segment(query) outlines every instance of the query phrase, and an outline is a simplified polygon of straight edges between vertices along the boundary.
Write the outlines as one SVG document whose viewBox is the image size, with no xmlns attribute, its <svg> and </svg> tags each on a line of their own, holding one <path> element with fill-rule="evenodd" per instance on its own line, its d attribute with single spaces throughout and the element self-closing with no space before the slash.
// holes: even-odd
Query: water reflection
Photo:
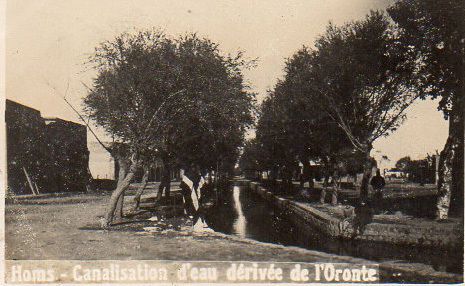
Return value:
<svg viewBox="0 0 465 286">
<path fill-rule="evenodd" d="M 243 212 L 242 210 L 242 206 L 240 198 L 240 189 L 238 186 L 234 186 L 233 189 L 233 198 L 234 206 L 237 216 L 237 217 L 233 225 L 234 231 L 235 234 L 241 237 L 245 238 L 246 236 L 246 226 L 247 222 Z"/>
</svg>

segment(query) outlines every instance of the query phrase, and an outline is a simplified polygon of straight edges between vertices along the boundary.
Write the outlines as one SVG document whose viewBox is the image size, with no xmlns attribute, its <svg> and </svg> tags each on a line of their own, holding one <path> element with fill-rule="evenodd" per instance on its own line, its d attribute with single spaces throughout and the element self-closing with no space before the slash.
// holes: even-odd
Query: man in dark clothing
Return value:
<svg viewBox="0 0 465 286">
<path fill-rule="evenodd" d="M 165 165 L 163 172 L 163 173 L 160 184 L 158 189 L 157 200 L 160 201 L 162 200 L 163 191 L 165 194 L 165 198 L 169 198 L 170 196 L 171 173 L 171 168 L 170 170 L 169 166 Z"/>
<path fill-rule="evenodd" d="M 383 197 L 382 190 L 383 189 L 385 185 L 385 181 L 383 177 L 380 175 L 380 171 L 378 168 L 375 176 L 371 179 L 371 184 L 375 192 L 374 195 L 374 204 L 375 208 L 379 208 L 380 205 Z"/>
</svg>

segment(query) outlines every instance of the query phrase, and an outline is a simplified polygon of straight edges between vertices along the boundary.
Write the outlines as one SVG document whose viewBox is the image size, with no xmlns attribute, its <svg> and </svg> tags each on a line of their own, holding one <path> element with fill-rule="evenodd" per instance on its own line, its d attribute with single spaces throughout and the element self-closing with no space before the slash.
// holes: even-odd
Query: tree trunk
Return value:
<svg viewBox="0 0 465 286">
<path fill-rule="evenodd" d="M 452 147 L 452 139 L 450 135 L 443 150 L 440 155 L 439 168 L 438 193 L 438 197 L 436 206 L 437 208 L 436 214 L 436 218 L 440 220 L 448 218 L 449 212 L 449 208 L 451 199 L 453 179 L 452 176 L 452 162 L 454 155 L 454 151 Z"/>
<path fill-rule="evenodd" d="M 168 162 L 167 163 L 167 159 L 163 159 L 163 172 L 158 192 L 157 196 L 157 200 L 161 200 L 163 195 L 163 191 L 165 194 L 165 198 L 169 198 L 170 196 L 171 176 L 171 168 Z"/>
<path fill-rule="evenodd" d="M 302 173 L 302 178 L 301 185 L 302 189 L 305 185 L 305 182 L 309 182 L 309 188 L 312 189 L 314 188 L 313 175 L 312 177 L 311 171 L 311 167 L 309 162 L 307 158 L 306 159 L 301 161 L 301 162 L 303 166 Z"/>
<path fill-rule="evenodd" d="M 150 169 L 149 166 L 144 166 L 144 173 L 141 182 L 141 184 L 134 198 L 135 204 L 134 209 L 135 211 L 139 209 L 140 201 L 142 195 L 146 187 L 148 182 L 148 178 Z"/>
<path fill-rule="evenodd" d="M 127 163 L 123 157 L 117 157 L 119 169 L 118 174 L 118 178 L 117 187 L 121 185 L 126 175 L 127 171 Z M 118 198 L 118 199 L 115 211 L 113 218 L 118 220 L 122 218 L 123 216 L 124 191 L 123 194 L 122 192 Z"/>
<path fill-rule="evenodd" d="M 124 192 L 126 191 L 123 191 L 120 195 L 118 199 L 114 215 L 113 219 L 117 220 L 121 220 L 122 219 L 124 215 L 123 213 L 124 197 Z"/>
<path fill-rule="evenodd" d="M 333 205 L 333 206 L 337 205 L 338 201 L 338 190 L 337 183 L 335 183 L 333 187 L 333 189 L 331 195 L 331 205 Z"/>
<path fill-rule="evenodd" d="M 464 192 L 463 188 L 464 154 L 464 130 L 463 103 L 460 98 L 454 102 L 452 111 L 449 116 L 449 135 L 444 148 L 440 155 L 439 164 L 438 194 L 436 218 L 440 220 L 448 218 L 450 214 L 462 216 L 463 212 Z"/>
<path fill-rule="evenodd" d="M 331 205 L 337 205 L 338 201 L 338 197 L 340 182 L 340 178 L 339 174 L 335 172 L 335 174 L 333 174 L 333 189 L 331 195 Z"/>
<path fill-rule="evenodd" d="M 323 204 L 325 203 L 326 192 L 329 182 L 329 175 L 327 174 L 325 174 L 324 182 L 323 183 L 323 187 L 320 194 L 320 203 Z"/>
<path fill-rule="evenodd" d="M 271 183 L 273 186 L 276 185 L 276 181 L 278 176 L 278 167 L 275 166 L 274 165 L 270 171 L 270 179 Z"/>
<path fill-rule="evenodd" d="M 160 183 L 158 190 L 157 197 L 157 201 L 161 201 L 162 199 L 163 192 L 164 188 L 164 181 L 162 177 Z"/>
<path fill-rule="evenodd" d="M 170 196 L 171 178 L 171 169 L 169 165 L 170 164 L 165 164 L 164 184 L 165 186 L 165 197 L 168 199 Z"/>
<path fill-rule="evenodd" d="M 106 211 L 105 218 L 105 227 L 109 227 L 115 217 L 122 216 L 123 198 L 125 190 L 126 191 L 134 177 L 137 166 L 137 161 L 132 161 L 128 171 L 126 167 L 127 165 L 124 158 L 120 157 L 118 161 L 120 165 L 117 188 L 113 192 L 110 198 L 110 201 Z"/>
<path fill-rule="evenodd" d="M 371 148 L 369 148 L 365 153 L 365 159 L 364 166 L 363 175 L 360 188 L 360 203 L 366 203 L 368 196 L 369 185 L 372 173 L 373 165 L 372 158 L 371 160 L 370 154 Z"/>
<path fill-rule="evenodd" d="M 89 192 L 94 192 L 95 190 L 95 184 L 89 167 L 87 167 L 87 174 L 86 191 Z"/>
</svg>

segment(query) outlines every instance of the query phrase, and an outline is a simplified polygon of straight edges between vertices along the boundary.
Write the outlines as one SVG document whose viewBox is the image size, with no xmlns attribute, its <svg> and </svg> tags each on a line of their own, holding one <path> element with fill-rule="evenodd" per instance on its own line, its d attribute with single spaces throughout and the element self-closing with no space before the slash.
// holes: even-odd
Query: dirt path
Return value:
<svg viewBox="0 0 465 286">
<path fill-rule="evenodd" d="M 193 235 L 181 232 L 147 233 L 137 232 L 123 228 L 115 231 L 93 230 L 81 229 L 90 226 L 97 226 L 108 198 L 95 195 L 84 195 L 79 198 L 79 202 L 75 202 L 75 197 L 46 199 L 40 200 L 40 205 L 22 204 L 7 204 L 6 209 L 6 259 L 143 259 L 194 260 L 254 260 L 258 261 L 274 259 L 278 261 L 319 261 L 323 258 L 319 255 L 308 255 L 307 251 L 287 250 L 281 247 L 272 247 L 268 245 L 255 244 L 245 240 L 240 240 L 220 234 L 200 235 Z M 336 256 L 328 256 L 329 260 L 337 259 Z"/>
</svg>

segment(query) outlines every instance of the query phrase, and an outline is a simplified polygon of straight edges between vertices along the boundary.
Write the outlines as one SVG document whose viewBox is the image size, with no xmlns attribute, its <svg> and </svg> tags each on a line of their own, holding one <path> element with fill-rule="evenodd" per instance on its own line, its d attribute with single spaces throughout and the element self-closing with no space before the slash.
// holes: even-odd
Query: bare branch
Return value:
<svg viewBox="0 0 465 286">
<path fill-rule="evenodd" d="M 70 107 L 78 116 L 81 120 L 87 127 L 91 133 L 102 147 L 106 150 L 111 154 L 112 154 L 112 150 L 104 144 L 93 130 L 90 125 L 84 118 L 81 114 L 66 98 L 66 93 L 64 96 L 60 96 Z M 59 93 L 56 88 L 52 86 L 48 81 L 47 84 L 54 90 L 55 90 L 57 96 L 59 96 L 58 93 Z"/>
<path fill-rule="evenodd" d="M 157 117 L 159 113 L 165 105 L 167 101 L 174 97 L 176 95 L 182 93 L 186 91 L 186 89 L 182 89 L 169 95 L 167 97 L 160 105 L 154 113 L 146 127 L 144 134 L 146 136 L 154 121 Z"/>
<path fill-rule="evenodd" d="M 67 85 L 67 86 L 63 97 L 66 98 L 67 93 L 69 89 L 69 80 L 68 78 Z"/>
</svg>

